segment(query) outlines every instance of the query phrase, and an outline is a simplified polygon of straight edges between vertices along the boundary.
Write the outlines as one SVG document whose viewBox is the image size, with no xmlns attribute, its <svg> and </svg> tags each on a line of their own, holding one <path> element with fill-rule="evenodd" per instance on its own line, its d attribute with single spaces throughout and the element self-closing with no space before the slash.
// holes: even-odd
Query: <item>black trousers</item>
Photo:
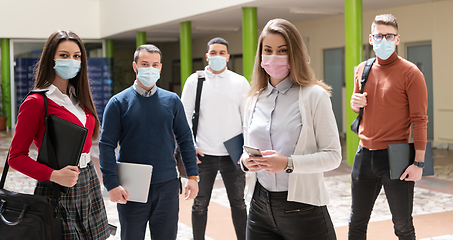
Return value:
<svg viewBox="0 0 453 240">
<path fill-rule="evenodd" d="M 359 146 L 356 154 L 351 177 L 351 181 L 352 205 L 349 226 L 349 240 L 366 240 L 367 228 L 371 213 L 377 197 L 383 185 L 393 220 L 395 235 L 401 240 L 411 240 L 415 239 L 415 232 L 413 224 L 412 215 L 414 191 L 414 181 L 402 181 L 398 179 L 390 179 L 389 163 L 387 150 L 370 150 Z"/>
<path fill-rule="evenodd" d="M 287 196 L 288 192 L 271 192 L 262 187 L 257 180 L 250 208 L 247 224 L 247 240 L 335 240 L 336 237 L 332 222 L 326 206 L 315 206 L 308 204 L 287 201 Z"/>
<path fill-rule="evenodd" d="M 237 169 L 229 156 L 215 156 L 205 155 L 204 157 L 198 156 L 201 162 L 198 166 L 200 179 L 198 196 L 194 200 L 192 211 L 192 224 L 194 240 L 204 240 L 207 221 L 207 217 L 208 207 L 210 200 L 214 182 L 218 171 L 220 171 L 230 204 L 233 224 L 235 229 L 236 235 L 238 240 L 245 240 L 245 234 L 247 215 L 244 197 L 245 179 L 245 174 L 241 169 Z"/>
</svg>

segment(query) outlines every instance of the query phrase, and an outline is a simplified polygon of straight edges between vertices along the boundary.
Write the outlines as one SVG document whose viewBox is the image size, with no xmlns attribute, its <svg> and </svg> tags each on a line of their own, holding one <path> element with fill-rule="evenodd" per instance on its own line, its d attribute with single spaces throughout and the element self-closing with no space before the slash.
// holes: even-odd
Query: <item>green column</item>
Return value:
<svg viewBox="0 0 453 240">
<path fill-rule="evenodd" d="M 113 57 L 113 39 L 106 39 L 105 42 L 105 56 L 108 57 Z"/>
<path fill-rule="evenodd" d="M 345 71 L 346 87 L 347 123 L 346 138 L 347 160 L 348 164 L 352 165 L 354 161 L 354 157 L 358 146 L 359 139 L 349 128 L 349 127 L 357 115 L 350 107 L 350 101 L 354 86 L 354 67 L 358 65 L 362 60 L 363 53 L 362 40 L 362 0 L 345 0 L 345 9 L 344 13 L 345 25 Z"/>
<path fill-rule="evenodd" d="M 146 44 L 146 32 L 143 32 L 137 31 L 136 36 L 136 47 L 139 47 L 141 45 Z"/>
<path fill-rule="evenodd" d="M 11 106 L 10 83 L 10 39 L 0 39 L 1 59 L 1 67 L 2 71 L 1 75 L 2 95 L 2 99 L 3 111 L 0 115 L 6 114 L 7 120 L 6 126 L 11 128 Z"/>
<path fill-rule="evenodd" d="M 191 29 L 191 24 L 190 20 L 185 22 L 181 22 L 180 25 L 180 52 L 181 82 L 181 91 L 183 88 L 186 80 L 190 75 L 192 72 L 192 52 Z"/>
<path fill-rule="evenodd" d="M 243 7 L 242 10 L 243 19 L 242 19 L 243 57 L 243 75 L 250 81 L 252 75 L 255 55 L 256 55 L 258 35 L 257 26 L 257 7 Z"/>
</svg>

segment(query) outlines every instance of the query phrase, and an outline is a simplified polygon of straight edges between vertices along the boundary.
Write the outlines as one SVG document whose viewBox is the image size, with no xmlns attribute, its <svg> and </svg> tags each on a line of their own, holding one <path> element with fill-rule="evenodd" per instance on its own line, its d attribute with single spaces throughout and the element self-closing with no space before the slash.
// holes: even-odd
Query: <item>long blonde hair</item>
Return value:
<svg viewBox="0 0 453 240">
<path fill-rule="evenodd" d="M 330 95 L 331 87 L 326 84 L 322 81 L 316 79 L 314 72 L 309 63 L 310 59 L 307 53 L 307 49 L 299 32 L 295 26 L 290 22 L 284 19 L 271 19 L 266 25 L 259 36 L 253 71 L 250 91 L 248 95 L 253 96 L 257 94 L 261 90 L 267 87 L 269 78 L 269 76 L 261 66 L 261 57 L 263 46 L 263 38 L 271 34 L 281 34 L 286 41 L 290 67 L 290 72 L 289 77 L 292 82 L 301 86 L 307 86 L 313 84 L 323 87 Z"/>
</svg>

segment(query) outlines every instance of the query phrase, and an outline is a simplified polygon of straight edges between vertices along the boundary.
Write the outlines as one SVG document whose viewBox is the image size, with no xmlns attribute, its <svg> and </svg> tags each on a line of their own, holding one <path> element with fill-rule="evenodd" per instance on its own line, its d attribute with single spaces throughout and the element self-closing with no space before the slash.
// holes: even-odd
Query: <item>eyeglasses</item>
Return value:
<svg viewBox="0 0 453 240">
<path fill-rule="evenodd" d="M 373 34 L 375 35 L 370 35 L 372 36 L 374 40 L 379 42 L 380 41 L 381 41 L 385 36 L 386 40 L 390 41 L 394 41 L 397 35 L 398 37 L 398 34 Z"/>
</svg>

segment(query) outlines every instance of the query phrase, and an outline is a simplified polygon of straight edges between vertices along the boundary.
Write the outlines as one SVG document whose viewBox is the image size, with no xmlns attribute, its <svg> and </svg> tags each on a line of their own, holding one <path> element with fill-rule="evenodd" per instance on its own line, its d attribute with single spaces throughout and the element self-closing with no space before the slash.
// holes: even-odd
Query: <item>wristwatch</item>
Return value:
<svg viewBox="0 0 453 240">
<path fill-rule="evenodd" d="M 424 162 L 420 162 L 414 161 L 414 163 L 413 164 L 423 169 L 425 167 L 425 163 Z"/>
<path fill-rule="evenodd" d="M 196 176 L 189 176 L 188 179 L 190 179 L 194 180 L 198 183 L 200 180 L 199 176 L 198 175 Z"/>
<path fill-rule="evenodd" d="M 293 159 L 290 157 L 288 157 L 288 161 L 286 169 L 285 168 L 286 173 L 292 173 L 293 171 Z"/>
</svg>

